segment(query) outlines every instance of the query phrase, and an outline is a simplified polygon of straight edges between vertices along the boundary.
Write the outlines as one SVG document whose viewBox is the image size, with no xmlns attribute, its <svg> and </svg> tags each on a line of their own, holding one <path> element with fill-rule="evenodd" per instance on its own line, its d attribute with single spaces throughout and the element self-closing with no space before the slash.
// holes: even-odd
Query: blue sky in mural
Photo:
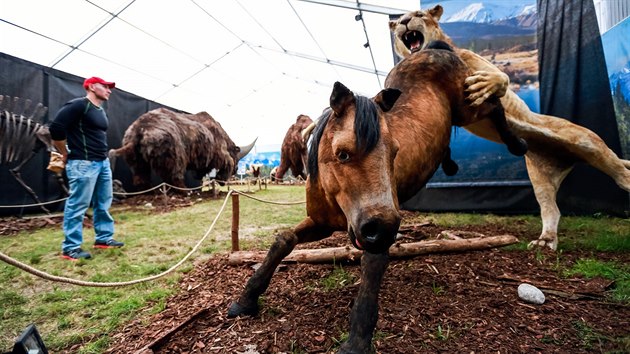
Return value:
<svg viewBox="0 0 630 354">
<path fill-rule="evenodd" d="M 621 82 L 622 92 L 627 100 L 630 100 L 630 44 L 628 40 L 630 32 L 630 18 L 628 18 L 606 32 L 602 35 L 602 39 L 609 78 L 611 82 L 611 89 L 617 86 L 617 82 Z"/>
<path fill-rule="evenodd" d="M 251 153 L 249 154 L 239 161 L 239 168 L 247 168 L 253 164 L 259 164 L 276 167 L 280 164 L 280 151 L 276 152 L 265 152 Z"/>
<path fill-rule="evenodd" d="M 440 1 L 421 1 L 421 8 L 427 9 L 439 4 L 445 9 L 440 21 L 442 29 L 452 38 L 456 45 L 476 51 L 485 50 L 496 54 L 498 63 L 511 60 L 514 68 L 515 61 L 510 54 L 501 59 L 501 53 L 520 45 L 528 45 L 528 51 L 535 51 L 536 17 L 537 8 L 535 0 L 524 0 L 516 1 L 494 0 L 471 1 L 461 0 L 445 0 Z M 503 145 L 477 137 L 463 129 L 456 128 L 451 135 L 451 146 L 453 158 L 461 168 L 456 176 L 448 177 L 439 169 L 428 183 L 428 188 L 444 185 L 475 183 L 494 183 L 498 181 L 519 184 L 526 183 L 528 177 L 523 157 L 512 156 Z M 531 83 L 522 82 L 512 87 L 533 111 L 539 111 L 539 92 L 537 84 L 537 69 L 532 75 Z M 537 68 L 537 58 L 535 52 L 527 58 Z M 511 82 L 517 83 L 516 79 L 511 76 Z M 485 56 L 489 58 L 490 54 L 486 53 Z"/>
<path fill-rule="evenodd" d="M 630 51 L 630 43 L 627 36 L 630 32 L 630 17 L 626 19 L 610 29 L 602 35 L 602 41 L 607 67 L 610 84 L 610 88 L 613 95 L 613 99 L 622 149 L 622 152 L 625 158 L 630 158 Z M 617 88 L 621 91 L 618 93 Z"/>
</svg>

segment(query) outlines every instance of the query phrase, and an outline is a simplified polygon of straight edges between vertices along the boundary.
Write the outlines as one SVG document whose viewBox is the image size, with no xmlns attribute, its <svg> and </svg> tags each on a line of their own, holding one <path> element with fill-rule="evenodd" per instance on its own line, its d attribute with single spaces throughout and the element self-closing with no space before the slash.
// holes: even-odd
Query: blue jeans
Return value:
<svg viewBox="0 0 630 354">
<path fill-rule="evenodd" d="M 66 165 L 66 172 L 69 182 L 69 196 L 65 203 L 63 227 L 65 238 L 62 244 L 62 251 L 69 251 L 80 247 L 83 241 L 83 220 L 86 212 L 91 205 L 93 209 L 93 222 L 95 233 L 95 241 L 105 242 L 113 237 L 114 231 L 114 221 L 109 212 L 113 197 L 112 176 L 109 159 L 103 161 L 69 160 Z"/>
</svg>

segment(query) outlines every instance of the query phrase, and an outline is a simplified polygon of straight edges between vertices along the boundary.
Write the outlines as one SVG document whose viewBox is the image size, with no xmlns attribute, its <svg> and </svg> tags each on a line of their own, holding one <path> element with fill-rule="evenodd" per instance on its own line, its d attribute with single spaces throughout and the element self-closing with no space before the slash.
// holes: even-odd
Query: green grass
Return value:
<svg viewBox="0 0 630 354">
<path fill-rule="evenodd" d="M 441 341 L 446 341 L 450 338 L 451 334 L 450 325 L 446 324 L 443 328 L 441 324 L 438 324 L 434 337 L 440 340 Z"/>
<path fill-rule="evenodd" d="M 585 349 L 589 350 L 593 350 L 600 347 L 604 342 L 613 341 L 621 341 L 621 339 L 610 338 L 604 334 L 600 333 L 583 320 L 578 321 L 574 321 L 572 324 L 577 333 L 578 337 L 580 341 L 580 345 Z"/>
<path fill-rule="evenodd" d="M 325 290 L 329 291 L 345 287 L 353 284 L 355 280 L 355 275 L 343 269 L 342 265 L 336 265 L 330 274 L 320 280 L 320 284 L 322 285 Z"/>
<path fill-rule="evenodd" d="M 434 295 L 440 295 L 445 293 L 444 287 L 441 286 L 435 283 L 437 282 L 433 281 L 432 284 L 431 288 Z"/>
<path fill-rule="evenodd" d="M 630 265 L 626 264 L 620 264 L 616 262 L 605 262 L 590 258 L 585 259 L 580 259 L 569 269 L 565 270 L 564 274 L 570 276 L 577 275 L 581 275 L 587 278 L 601 277 L 615 281 L 614 289 L 611 291 L 613 299 L 617 301 L 630 303 Z"/>
<path fill-rule="evenodd" d="M 630 252 L 630 219 L 607 216 L 599 214 L 591 216 L 562 216 L 558 230 L 559 238 L 558 250 L 589 250 L 605 252 Z M 532 239 L 520 239 L 518 244 L 506 247 L 515 250 L 527 250 L 527 244 L 534 238 L 538 237 L 542 228 L 542 223 L 539 215 L 528 215 L 508 216 L 480 213 L 471 214 L 467 213 L 421 213 L 408 223 L 431 222 L 441 227 L 456 229 L 468 225 L 482 225 L 491 224 L 508 225 L 511 230 L 515 230 L 521 233 L 531 235 Z"/>
<path fill-rule="evenodd" d="M 74 344 L 84 343 L 79 353 L 102 353 L 109 344 L 107 334 L 138 317 L 147 317 L 164 309 L 167 298 L 178 290 L 177 284 L 182 274 L 193 269 L 194 263 L 208 258 L 211 254 L 231 250 L 232 201 L 228 201 L 215 226 L 197 252 L 186 262 L 172 273 L 156 280 L 125 287 L 86 287 L 44 280 L 5 263 L 0 262 L 0 352 L 10 350 L 16 337 L 31 323 L 35 323 L 49 350 L 55 352 Z M 60 225 L 13 236 L 0 238 L 0 251 L 25 264 L 52 275 L 91 282 L 119 282 L 140 279 L 164 272 L 183 258 L 206 233 L 220 209 L 224 199 L 200 202 L 200 203 L 168 213 L 156 214 L 148 210 L 132 211 L 114 207 L 111 212 L 116 222 L 116 238 L 126 243 L 124 248 L 100 250 L 91 248 L 94 238 L 93 229 L 85 229 L 84 245 L 93 255 L 93 259 L 71 262 L 60 258 L 60 249 L 63 236 Z M 292 226 L 305 217 L 305 203 L 288 206 L 267 204 L 239 195 L 240 213 L 239 237 L 241 249 L 270 246 L 275 231 Z M 266 190 L 256 190 L 255 198 L 278 202 L 305 201 L 304 188 L 299 186 L 271 186 Z"/>
<path fill-rule="evenodd" d="M 125 287 L 86 287 L 44 280 L 4 263 L 0 263 L 0 352 L 11 350 L 14 340 L 28 324 L 35 323 L 49 350 L 54 353 L 75 344 L 81 344 L 80 353 L 101 353 L 109 346 L 108 335 L 133 320 L 147 321 L 150 316 L 164 310 L 168 297 L 179 291 L 178 282 L 183 274 L 193 269 L 195 264 L 219 252 L 228 252 L 231 248 L 232 209 L 229 200 L 214 229 L 192 257 L 172 273 L 156 280 Z M 149 210 L 132 210 L 113 207 L 112 214 L 116 222 L 116 238 L 127 243 L 123 249 L 97 250 L 90 249 L 94 239 L 93 229 L 86 230 L 84 240 L 93 255 L 91 260 L 75 262 L 60 259 L 60 246 L 63 236 L 60 225 L 44 228 L 34 232 L 0 237 L 0 251 L 30 266 L 53 275 L 86 281 L 115 282 L 134 280 L 158 274 L 168 269 L 182 259 L 206 233 L 223 204 L 223 199 L 200 202 L 192 206 L 166 213 L 158 214 Z M 605 252 L 626 252 L 630 250 L 630 222 L 626 219 L 597 216 L 593 217 L 564 217 L 560 224 L 559 265 L 563 251 L 578 249 Z M 267 248 L 273 241 L 275 232 L 295 225 L 305 217 L 305 204 L 289 205 L 267 204 L 240 195 L 239 236 L 241 250 Z M 530 236 L 511 248 L 517 251 L 525 249 L 528 242 L 539 235 L 541 224 L 537 215 L 513 216 L 500 216 L 488 214 L 470 214 L 441 213 L 437 214 L 420 214 L 409 223 L 428 221 L 445 228 L 458 228 L 466 225 L 505 224 L 511 229 Z M 267 189 L 255 190 L 255 198 L 278 202 L 305 200 L 304 188 L 300 186 L 282 186 L 270 185 Z M 610 277 L 616 281 L 618 293 L 614 297 L 622 300 L 628 297 L 628 268 L 617 264 L 606 264 L 594 274 Z M 331 289 L 352 284 L 355 280 L 342 267 L 336 266 L 328 276 L 318 284 L 323 288 Z M 437 328 L 436 336 L 447 337 L 453 335 L 449 327 Z M 573 270 L 588 276 L 587 267 L 578 262 Z M 432 289 L 436 295 L 443 295 L 441 284 L 434 284 Z M 341 333 L 338 340 L 343 341 L 345 333 Z M 559 273 L 566 270 L 558 266 Z"/>
</svg>

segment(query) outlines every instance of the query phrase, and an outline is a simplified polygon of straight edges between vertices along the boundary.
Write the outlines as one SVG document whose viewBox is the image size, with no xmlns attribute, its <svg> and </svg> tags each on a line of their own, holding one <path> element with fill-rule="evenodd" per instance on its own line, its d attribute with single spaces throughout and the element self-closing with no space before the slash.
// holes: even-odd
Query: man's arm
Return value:
<svg viewBox="0 0 630 354">
<path fill-rule="evenodd" d="M 68 153 L 67 144 L 67 127 L 75 120 L 79 117 L 82 107 L 80 103 L 76 102 L 66 103 L 57 113 L 54 119 L 49 126 L 49 130 L 51 135 L 52 143 L 55 148 L 62 156 L 64 164 L 67 162 Z"/>
<path fill-rule="evenodd" d="M 52 140 L 52 143 L 55 148 L 62 156 L 62 157 L 64 164 L 67 162 L 68 152 L 66 147 L 67 141 L 65 140 Z"/>
</svg>

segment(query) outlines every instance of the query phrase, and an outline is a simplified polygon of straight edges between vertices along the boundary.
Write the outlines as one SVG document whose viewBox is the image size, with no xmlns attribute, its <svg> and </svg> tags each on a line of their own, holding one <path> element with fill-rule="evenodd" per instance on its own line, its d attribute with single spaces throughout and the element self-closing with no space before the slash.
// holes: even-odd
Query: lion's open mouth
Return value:
<svg viewBox="0 0 630 354">
<path fill-rule="evenodd" d="M 417 31 L 407 31 L 403 36 L 402 40 L 405 46 L 412 52 L 417 51 L 421 49 L 424 42 L 424 36 L 421 32 Z"/>
</svg>

